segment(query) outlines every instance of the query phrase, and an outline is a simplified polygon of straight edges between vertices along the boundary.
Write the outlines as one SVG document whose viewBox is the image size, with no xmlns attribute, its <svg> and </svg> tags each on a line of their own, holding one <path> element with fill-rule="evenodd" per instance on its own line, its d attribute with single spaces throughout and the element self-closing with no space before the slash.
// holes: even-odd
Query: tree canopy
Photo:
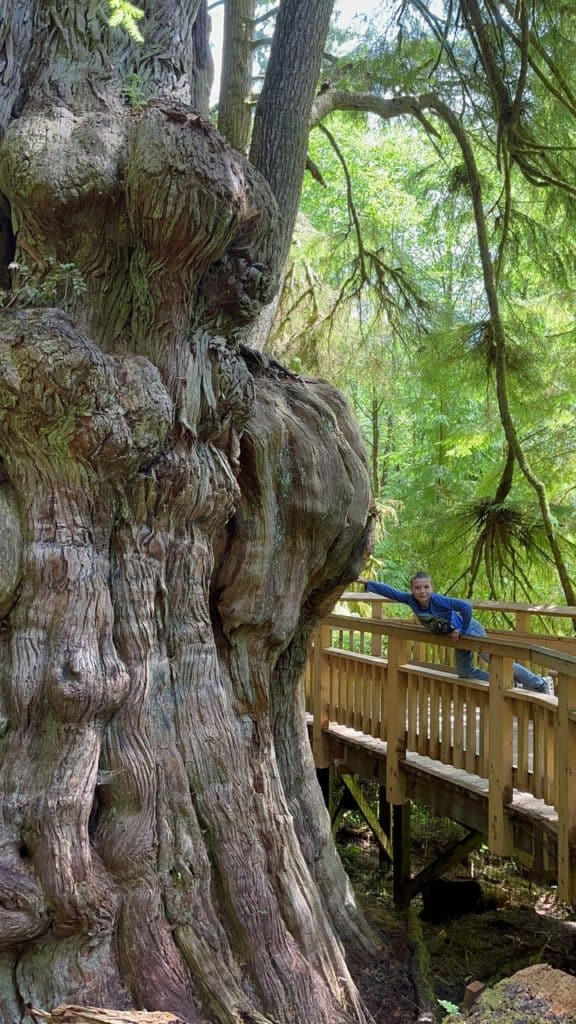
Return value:
<svg viewBox="0 0 576 1024">
<path fill-rule="evenodd" d="M 574 72 L 564 55 L 574 16 L 563 4 L 472 4 L 381 3 L 379 13 L 339 56 L 337 39 L 312 113 L 311 158 L 316 177 L 305 180 L 302 226 L 272 345 L 299 364 L 333 374 L 357 408 L 371 453 L 373 488 L 389 506 L 402 507 L 399 525 L 380 549 L 392 576 L 429 563 L 439 579 L 490 596 L 575 601 L 572 583 L 574 547 L 572 362 L 563 358 L 573 341 Z"/>
</svg>

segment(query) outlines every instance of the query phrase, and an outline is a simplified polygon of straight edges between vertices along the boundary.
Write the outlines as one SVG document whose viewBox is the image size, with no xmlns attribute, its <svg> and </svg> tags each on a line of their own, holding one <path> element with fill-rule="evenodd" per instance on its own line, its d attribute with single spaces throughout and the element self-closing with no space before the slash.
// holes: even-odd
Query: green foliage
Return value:
<svg viewBox="0 0 576 1024">
<path fill-rule="evenodd" d="M 142 43 L 144 38 L 137 24 L 144 16 L 144 11 L 127 0 L 108 0 L 110 13 L 109 20 L 109 25 L 113 28 L 122 28 L 135 42 Z"/>
<path fill-rule="evenodd" d="M 338 851 L 345 870 L 349 878 L 353 882 L 366 873 L 365 862 L 365 856 L 362 850 L 351 844 L 338 844 Z"/>
<path fill-rule="evenodd" d="M 144 107 L 146 103 L 147 97 L 144 80 L 141 74 L 134 72 L 130 72 L 127 76 L 123 88 L 123 94 L 129 106 L 135 109 L 140 109 Z"/>
<path fill-rule="evenodd" d="M 440 1007 L 444 1010 L 446 1014 L 450 1016 L 459 1014 L 459 1007 L 455 1004 L 447 1000 L 439 999 L 437 1001 Z"/>
<path fill-rule="evenodd" d="M 495 382 L 497 347 L 480 259 L 467 170 L 459 147 L 443 123 L 404 118 L 383 122 L 366 113 L 337 112 L 329 116 L 329 135 L 312 132 L 309 153 L 325 185 L 308 175 L 303 188 L 302 211 L 272 344 L 279 357 L 300 371 L 325 375 L 347 393 L 366 441 L 374 493 L 397 512 L 375 549 L 379 576 L 402 587 L 413 569 L 429 568 L 440 589 L 518 600 L 563 601 L 537 496 L 515 464 L 504 496 L 499 493 L 507 455 Z M 435 92 L 456 113 L 476 159 L 505 337 L 507 394 L 517 435 L 536 476 L 544 481 L 552 518 L 569 572 L 575 573 L 576 511 L 576 365 L 570 353 L 575 339 L 576 73 L 566 54 L 575 16 L 554 0 L 532 12 L 524 58 L 518 49 L 520 4 L 506 21 L 496 13 L 497 5 L 476 3 L 485 31 L 484 43 L 455 15 L 456 5 L 414 2 L 381 6 L 381 14 L 366 20 L 362 37 L 335 31 L 331 44 L 333 57 L 325 70 L 329 86 L 382 96 Z M 519 107 L 506 111 L 505 96 Z"/>
<path fill-rule="evenodd" d="M 23 263 L 14 268 L 18 276 L 14 286 L 10 291 L 0 291 L 0 308 L 27 307 L 49 307 L 57 305 L 68 306 L 87 289 L 84 280 L 75 263 L 60 262 L 53 258 L 48 258 L 42 268 L 32 269 Z"/>
</svg>

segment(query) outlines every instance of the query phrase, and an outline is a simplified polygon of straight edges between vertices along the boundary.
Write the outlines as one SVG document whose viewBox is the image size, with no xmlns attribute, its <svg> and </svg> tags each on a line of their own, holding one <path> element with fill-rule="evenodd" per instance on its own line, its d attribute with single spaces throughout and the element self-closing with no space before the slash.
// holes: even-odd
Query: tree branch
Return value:
<svg viewBox="0 0 576 1024">
<path fill-rule="evenodd" d="M 279 7 L 276 7 L 252 19 L 252 24 L 254 27 L 260 24 L 277 15 L 279 11 Z"/>
<path fill-rule="evenodd" d="M 440 137 L 438 132 L 425 116 L 424 110 L 434 110 L 438 113 L 437 105 L 441 102 L 435 93 L 409 94 L 385 98 L 370 93 L 358 92 L 348 92 L 344 90 L 329 89 L 317 96 L 312 107 L 311 120 L 311 127 L 315 127 L 329 114 L 337 110 L 347 110 L 372 113 L 384 120 L 408 114 L 416 118 L 423 126 L 429 135 L 436 138 Z M 555 167 L 550 174 L 539 168 L 532 162 L 527 160 L 521 147 L 515 144 L 512 154 L 514 160 L 524 176 L 537 186 L 554 186 L 568 194 L 576 196 L 576 186 L 561 178 Z M 542 155 L 540 148 L 535 143 L 538 153 Z M 453 115 L 458 124 L 458 119 Z"/>
<path fill-rule="evenodd" d="M 314 127 L 320 124 L 328 114 L 338 110 L 350 110 L 375 114 L 384 120 L 391 119 L 406 114 L 410 114 L 419 120 L 430 134 L 439 137 L 435 128 L 423 118 L 423 109 L 427 106 L 426 97 L 433 94 L 424 94 L 420 96 L 408 95 L 395 96 L 388 99 L 370 93 L 356 92 L 349 92 L 344 90 L 328 89 L 316 97 L 312 109 L 310 126 Z"/>
<path fill-rule="evenodd" d="M 360 264 L 362 281 L 365 282 L 369 279 L 366 266 L 366 253 L 363 241 L 360 223 L 354 200 L 351 177 L 344 157 L 335 138 L 332 134 L 322 123 L 319 127 L 328 139 L 342 167 L 346 181 L 347 203 L 350 218 L 355 230 Z"/>
</svg>

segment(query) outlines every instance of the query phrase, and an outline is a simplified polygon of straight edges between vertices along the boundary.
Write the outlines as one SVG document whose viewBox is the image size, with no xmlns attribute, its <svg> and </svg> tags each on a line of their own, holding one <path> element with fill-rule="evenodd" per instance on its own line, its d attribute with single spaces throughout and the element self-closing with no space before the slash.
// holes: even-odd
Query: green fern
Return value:
<svg viewBox="0 0 576 1024">
<path fill-rule="evenodd" d="M 109 23 L 112 28 L 120 27 L 136 42 L 142 43 L 144 38 L 138 27 L 137 22 L 141 20 L 144 16 L 144 11 L 131 3 L 127 0 L 108 0 L 110 11 Z"/>
</svg>

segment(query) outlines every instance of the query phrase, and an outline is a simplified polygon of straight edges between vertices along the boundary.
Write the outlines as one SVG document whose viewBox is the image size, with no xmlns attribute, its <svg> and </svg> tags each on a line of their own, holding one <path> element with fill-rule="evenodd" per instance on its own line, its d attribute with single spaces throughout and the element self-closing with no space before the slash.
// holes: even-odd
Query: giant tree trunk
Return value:
<svg viewBox="0 0 576 1024">
<path fill-rule="evenodd" d="M 64 1002 L 173 1011 L 187 1022 L 275 1021 L 314 1024 L 365 1020 L 345 963 L 342 943 L 371 940 L 333 847 L 306 736 L 299 685 L 312 627 L 358 570 L 370 541 L 368 474 L 357 428 L 341 398 L 324 383 L 295 377 L 240 344 L 238 334 L 273 296 L 279 275 L 276 202 L 266 182 L 192 106 L 204 105 L 209 82 L 205 0 L 151 3 L 157 21 L 143 49 L 108 28 L 97 0 L 8 0 L 0 27 L 0 189 L 10 204 L 18 264 L 0 321 L 0 1020 L 7 1024 L 30 1021 L 29 1006 L 50 1010 Z"/>
</svg>

